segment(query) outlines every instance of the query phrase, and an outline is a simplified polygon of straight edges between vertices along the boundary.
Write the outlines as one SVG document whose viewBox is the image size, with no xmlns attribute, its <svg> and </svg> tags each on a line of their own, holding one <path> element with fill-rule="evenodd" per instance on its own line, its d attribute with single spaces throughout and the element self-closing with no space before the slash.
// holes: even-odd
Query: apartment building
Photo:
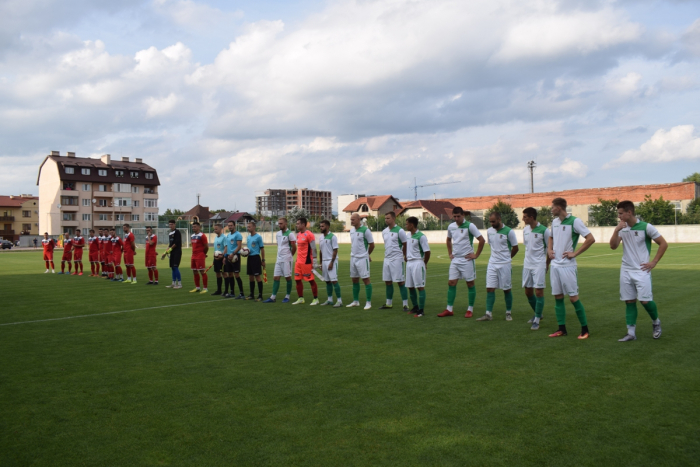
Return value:
<svg viewBox="0 0 700 467">
<path fill-rule="evenodd" d="M 20 235 L 37 235 L 39 231 L 38 225 L 39 199 L 29 194 L 0 196 L 0 238 L 11 241 L 15 241 L 19 240 Z"/>
<path fill-rule="evenodd" d="M 312 216 L 317 216 L 330 219 L 332 215 L 332 200 L 330 191 L 325 191 L 311 190 L 307 188 L 298 188 L 294 187 L 293 189 L 269 189 L 265 191 L 263 195 L 256 196 L 256 214 L 264 216 L 283 216 L 294 207 L 304 208 Z"/>
<path fill-rule="evenodd" d="M 109 227 L 120 225 L 124 223 L 158 223 L 158 188 L 160 184 L 156 170 L 137 157 L 133 162 L 127 156 L 116 161 L 108 153 L 97 159 L 76 157 L 75 153 L 69 151 L 64 157 L 57 151 L 52 151 L 51 155 L 46 157 L 39 168 L 37 183 L 39 187 L 39 231 L 55 235 L 66 232 L 75 233 L 78 228 L 85 236 L 90 228 Z"/>
</svg>

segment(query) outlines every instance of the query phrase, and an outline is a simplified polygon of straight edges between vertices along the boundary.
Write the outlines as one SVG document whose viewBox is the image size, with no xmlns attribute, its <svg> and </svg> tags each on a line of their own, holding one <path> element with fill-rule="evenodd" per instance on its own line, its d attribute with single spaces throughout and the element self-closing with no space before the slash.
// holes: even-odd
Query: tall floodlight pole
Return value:
<svg viewBox="0 0 700 467">
<path fill-rule="evenodd" d="M 534 161 L 529 161 L 527 165 L 530 172 L 530 185 L 531 193 L 534 193 L 534 170 L 536 166 L 536 162 Z"/>
</svg>

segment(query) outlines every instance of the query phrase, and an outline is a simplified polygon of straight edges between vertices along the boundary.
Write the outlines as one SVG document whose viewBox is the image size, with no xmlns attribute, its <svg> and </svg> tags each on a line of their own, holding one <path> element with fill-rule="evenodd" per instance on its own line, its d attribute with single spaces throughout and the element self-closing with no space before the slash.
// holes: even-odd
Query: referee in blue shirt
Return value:
<svg viewBox="0 0 700 467">
<path fill-rule="evenodd" d="M 222 275 L 224 260 L 224 251 L 226 246 L 227 240 L 225 235 L 223 235 L 223 230 L 221 224 L 214 224 L 214 231 L 216 235 L 214 241 L 214 256 L 213 267 L 216 275 L 217 283 L 217 290 L 211 295 L 222 295 L 222 284 L 223 280 Z"/>
<path fill-rule="evenodd" d="M 247 299 L 250 300 L 262 301 L 263 288 L 262 275 L 262 270 L 265 265 L 264 246 L 262 236 L 256 233 L 256 225 L 255 221 L 250 221 L 247 225 L 248 234 L 247 241 L 247 246 L 249 250 L 249 254 L 247 262 L 247 273 L 249 277 L 251 294 Z M 256 280 L 258 287 L 258 299 L 254 298 L 255 290 L 255 284 Z"/>
</svg>

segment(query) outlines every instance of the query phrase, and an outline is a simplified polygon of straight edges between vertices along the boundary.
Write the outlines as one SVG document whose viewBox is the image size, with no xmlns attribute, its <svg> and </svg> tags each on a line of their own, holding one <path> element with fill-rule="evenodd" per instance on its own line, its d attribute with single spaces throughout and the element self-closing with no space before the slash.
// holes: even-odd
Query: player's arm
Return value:
<svg viewBox="0 0 700 467">
<path fill-rule="evenodd" d="M 259 245 L 260 247 L 261 261 L 264 266 L 265 263 L 265 255 L 264 244 L 262 240 L 262 237 L 260 237 Z"/>
<path fill-rule="evenodd" d="M 552 242 L 551 232 L 547 229 L 545 233 L 545 249 L 548 251 L 549 246 Z M 550 266 L 551 260 L 552 259 L 548 253 L 546 256 L 546 272 L 548 272 Z"/>
<path fill-rule="evenodd" d="M 365 232 L 364 236 L 368 243 L 368 254 L 370 262 L 371 260 L 371 255 L 374 250 L 375 246 L 374 242 L 373 237 L 370 230 L 368 228 Z"/>
<path fill-rule="evenodd" d="M 431 252 L 429 248 L 429 244 L 427 238 L 428 237 L 422 236 L 420 240 L 423 245 L 422 246 L 424 253 L 423 261 L 427 269 L 427 265 L 429 261 L 431 254 Z"/>
<path fill-rule="evenodd" d="M 478 242 L 478 245 L 476 253 L 471 253 L 467 255 L 466 254 L 466 259 L 475 260 L 479 258 L 483 250 L 485 244 L 485 240 L 483 236 L 484 235 L 480 235 L 476 238 Z"/>
<path fill-rule="evenodd" d="M 612 250 L 616 250 L 619 246 L 622 240 L 619 234 L 620 231 L 627 226 L 626 222 L 621 221 L 616 227 L 610 239 L 609 243 Z"/>
<path fill-rule="evenodd" d="M 453 261 L 454 257 L 452 253 L 452 239 L 449 235 L 446 240 L 446 244 L 448 255 L 451 261 L 452 259 Z"/>
<path fill-rule="evenodd" d="M 296 241 L 290 241 L 289 243 L 292 256 L 294 256 L 295 255 L 297 250 Z"/>
<path fill-rule="evenodd" d="M 331 241 L 331 245 L 333 252 L 333 254 L 330 263 L 328 267 L 329 270 L 332 270 L 337 258 L 338 253 L 339 249 L 338 241 L 336 236 L 333 236 Z"/>
<path fill-rule="evenodd" d="M 658 237 L 652 240 L 659 245 L 659 247 L 655 256 L 653 260 L 648 263 L 642 263 L 641 268 L 645 271 L 650 271 L 654 268 L 664 255 L 668 247 L 668 243 L 663 237 L 659 235 Z"/>
<path fill-rule="evenodd" d="M 595 243 L 595 239 L 591 233 L 585 236 L 585 242 L 577 251 L 573 252 L 568 252 L 564 254 L 570 259 L 572 259 L 586 251 L 592 245 Z"/>
<path fill-rule="evenodd" d="M 508 235 L 512 246 L 511 249 L 511 259 L 516 256 L 519 250 L 519 246 L 517 242 L 517 238 L 514 231 L 512 230 L 511 230 Z"/>
</svg>

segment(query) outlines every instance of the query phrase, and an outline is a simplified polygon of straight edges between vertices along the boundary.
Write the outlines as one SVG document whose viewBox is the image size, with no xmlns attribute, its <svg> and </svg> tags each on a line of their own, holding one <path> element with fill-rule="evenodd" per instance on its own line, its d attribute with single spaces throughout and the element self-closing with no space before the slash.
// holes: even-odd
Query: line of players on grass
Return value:
<svg viewBox="0 0 700 467">
<path fill-rule="evenodd" d="M 567 204 L 563 197 L 552 200 L 553 223 L 550 229 L 537 222 L 537 211 L 531 207 L 523 210 L 525 256 L 521 284 L 534 315 L 528 322 L 533 330 L 539 330 L 545 303 L 546 274 L 551 270 L 550 278 L 558 328 L 550 337 L 567 336 L 565 298 L 567 294 L 581 325 L 580 339 L 588 339 L 589 331 L 585 309 L 579 297 L 576 257 L 587 251 L 596 240 L 581 220 L 566 212 Z M 338 239 L 330 230 L 330 221 L 320 222 L 321 233 L 317 253 L 316 236 L 307 229 L 308 219 L 297 219 L 295 233 L 290 229 L 286 218 L 279 218 L 276 237 L 277 249 L 272 294 L 264 303 L 276 303 L 282 277 L 286 283 L 286 292 L 281 303 L 290 303 L 293 275 L 298 298 L 292 305 L 305 304 L 303 282 L 308 282 L 313 298 L 309 305 L 343 307 L 338 276 Z M 266 266 L 264 244 L 254 221 L 248 224 L 246 246 L 242 246 L 243 239 L 232 221 L 228 225 L 229 232 L 225 234 L 221 225 L 214 225 L 214 263 L 206 269 L 208 241 L 198 222 L 193 223 L 191 268 L 194 274 L 195 289 L 191 293 L 208 293 L 208 269 L 214 267 L 218 289 L 212 294 L 232 298 L 263 301 L 263 278 Z M 651 288 L 651 271 L 663 256 L 669 245 L 655 227 L 636 218 L 634 203 L 624 200 L 617 205 L 620 222 L 609 241 L 612 250 L 624 245 L 620 281 L 620 297 L 626 304 L 627 333 L 620 342 L 636 340 L 637 303 L 638 299 L 652 319 L 653 337 L 660 338 L 662 330 Z M 385 214 L 387 227 L 381 232 L 385 248 L 382 276 L 386 289 L 386 302 L 378 309 L 393 309 L 394 284 L 399 286 L 403 311 L 423 318 L 426 300 L 425 284 L 430 247 L 426 236 L 418 230 L 418 219 L 410 216 L 403 227 L 397 226 L 395 212 Z M 458 283 L 464 279 L 468 290 L 468 307 L 464 318 L 472 318 L 476 298 L 476 261 L 481 254 L 486 241 L 474 224 L 466 220 L 464 210 L 457 206 L 453 211 L 453 222 L 448 226 L 446 243 L 450 261 L 446 309 L 438 317 L 453 317 Z M 500 213 L 493 212 L 489 218 L 488 239 L 491 250 L 486 276 L 486 311 L 477 321 L 492 321 L 497 289 L 503 290 L 506 308 L 505 319 L 512 322 L 512 260 L 519 252 L 518 242 L 514 231 L 503 224 Z M 134 235 L 125 223 L 123 240 L 116 236 L 114 229 L 100 229 L 100 235 L 88 238 L 92 276 L 100 276 L 100 265 L 108 280 L 123 281 L 120 264 L 122 251 L 127 271 L 127 282 L 136 283 Z M 364 309 L 371 310 L 373 289 L 370 277 L 371 256 L 375 239 L 358 214 L 352 214 L 350 235 L 351 243 L 350 271 L 353 299 L 346 307 L 360 307 L 360 280 L 364 285 L 366 301 Z M 168 256 L 172 273 L 171 289 L 183 288 L 179 268 L 182 252 L 182 236 L 171 219 L 168 248 L 161 258 Z M 62 268 L 74 261 L 76 274 L 82 275 L 82 250 L 86 241 L 79 234 L 73 239 L 65 235 Z M 158 284 L 155 249 L 157 239 L 148 226 L 146 241 L 146 266 L 149 271 L 149 284 Z M 53 268 L 53 241 L 45 233 L 44 250 L 47 272 Z M 247 257 L 246 273 L 249 278 L 250 294 L 246 297 L 241 277 L 242 257 Z M 322 304 L 319 300 L 316 277 L 325 282 L 327 298 Z M 650 261 L 651 241 L 659 245 L 656 256 Z M 476 251 L 472 248 L 475 239 L 478 243 Z M 585 239 L 577 250 L 580 237 Z"/>
</svg>

